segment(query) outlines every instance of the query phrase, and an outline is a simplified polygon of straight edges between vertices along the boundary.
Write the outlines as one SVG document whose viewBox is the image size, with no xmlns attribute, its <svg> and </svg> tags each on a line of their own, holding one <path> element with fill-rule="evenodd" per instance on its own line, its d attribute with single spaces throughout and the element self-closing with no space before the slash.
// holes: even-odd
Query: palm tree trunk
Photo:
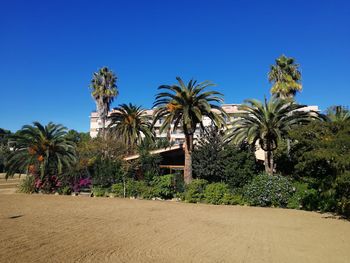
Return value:
<svg viewBox="0 0 350 263">
<path fill-rule="evenodd" d="M 192 180 L 192 158 L 193 140 L 193 134 L 189 134 L 185 136 L 186 141 L 185 150 L 185 156 L 184 175 L 184 180 L 185 184 L 189 184 Z"/>
<path fill-rule="evenodd" d="M 265 159 L 264 161 L 265 171 L 266 174 L 269 174 L 269 166 L 268 159 L 268 155 L 267 151 L 264 151 L 264 155 Z"/>
<path fill-rule="evenodd" d="M 270 175 L 273 175 L 274 167 L 273 156 L 273 152 L 271 151 L 265 151 L 265 172 Z"/>
<path fill-rule="evenodd" d="M 102 120 L 102 137 L 105 141 L 106 140 L 105 125 L 106 122 L 105 117 L 102 117 L 101 122 Z"/>
</svg>

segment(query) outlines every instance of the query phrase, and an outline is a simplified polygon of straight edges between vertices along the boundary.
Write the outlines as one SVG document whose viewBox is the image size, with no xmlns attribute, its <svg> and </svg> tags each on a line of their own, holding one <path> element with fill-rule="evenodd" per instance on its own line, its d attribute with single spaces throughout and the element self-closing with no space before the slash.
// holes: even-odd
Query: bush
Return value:
<svg viewBox="0 0 350 263">
<path fill-rule="evenodd" d="M 72 188 L 69 186 L 65 186 L 60 188 L 59 187 L 58 191 L 60 194 L 65 195 L 71 195 L 72 191 Z"/>
<path fill-rule="evenodd" d="M 335 188 L 337 197 L 341 198 L 350 199 L 350 171 L 348 171 L 337 177 L 335 184 L 336 184 Z"/>
<path fill-rule="evenodd" d="M 312 210 L 317 209 L 318 205 L 317 191 L 314 189 L 310 189 L 307 183 L 298 182 L 294 182 L 293 187 L 294 193 L 288 201 L 287 209 L 288 208 L 295 209 L 299 209 Z"/>
<path fill-rule="evenodd" d="M 203 199 L 204 201 L 204 192 L 208 182 L 206 180 L 202 179 L 194 179 L 190 184 L 186 185 L 185 190 L 184 197 L 187 202 L 194 203 L 201 202 Z"/>
<path fill-rule="evenodd" d="M 175 185 L 175 177 L 172 173 L 167 175 L 154 177 L 153 181 L 152 181 L 154 197 L 159 197 L 163 199 L 169 199 L 173 198 L 176 192 Z"/>
<path fill-rule="evenodd" d="M 228 193 L 230 194 L 224 194 L 224 195 L 222 199 L 221 198 L 222 204 L 229 205 L 244 205 L 245 203 L 242 195 L 236 194 L 232 194 Z"/>
<path fill-rule="evenodd" d="M 258 165 L 257 165 L 254 151 L 246 145 L 242 145 L 239 147 L 230 145 L 226 147 L 225 152 L 225 159 L 224 178 L 225 182 L 229 185 L 231 189 L 237 188 L 241 188 L 250 183 L 257 173 L 258 169 Z"/>
<path fill-rule="evenodd" d="M 30 194 L 35 192 L 36 188 L 35 187 L 35 180 L 34 176 L 28 175 L 21 181 L 21 182 L 19 186 L 19 192 L 24 193 Z"/>
<path fill-rule="evenodd" d="M 293 193 L 293 187 L 291 182 L 286 178 L 279 175 L 272 176 L 264 174 L 262 174 L 255 177 L 250 184 L 245 187 L 245 191 L 244 196 L 250 205 L 263 206 L 269 206 L 286 207 L 290 198 Z"/>
<path fill-rule="evenodd" d="M 94 197 L 102 197 L 106 196 L 107 192 L 107 189 L 100 187 L 93 187 L 92 192 Z"/>
<path fill-rule="evenodd" d="M 123 179 L 124 172 L 122 168 L 121 162 L 117 160 L 117 161 L 110 159 L 103 159 L 99 157 L 94 161 L 94 162 L 91 168 L 92 180 L 92 182 L 94 186 L 105 187 L 110 187 L 111 185 L 115 183 L 122 182 L 122 177 Z"/>
<path fill-rule="evenodd" d="M 229 199 L 229 197 L 230 193 L 228 185 L 224 183 L 213 183 L 206 186 L 204 193 L 205 200 L 207 203 L 214 204 L 223 204 L 224 202 L 223 203 L 224 195 L 227 202 Z"/>
<path fill-rule="evenodd" d="M 123 183 L 115 183 L 117 184 L 113 184 L 111 188 L 111 192 L 117 197 L 124 197 L 124 187 Z"/>
</svg>

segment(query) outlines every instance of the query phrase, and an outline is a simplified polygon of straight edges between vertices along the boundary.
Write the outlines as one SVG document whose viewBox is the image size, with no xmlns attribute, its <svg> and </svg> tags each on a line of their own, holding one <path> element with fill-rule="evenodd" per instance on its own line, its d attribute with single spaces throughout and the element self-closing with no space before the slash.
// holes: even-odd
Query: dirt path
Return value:
<svg viewBox="0 0 350 263">
<path fill-rule="evenodd" d="M 328 262 L 350 262 L 350 222 L 334 219 L 315 213 L 291 210 L 230 206 L 218 206 L 187 204 L 168 202 L 61 196 L 29 195 L 13 194 L 15 195 L 0 195 L 0 262 L 246 262 L 277 262 Z"/>
</svg>

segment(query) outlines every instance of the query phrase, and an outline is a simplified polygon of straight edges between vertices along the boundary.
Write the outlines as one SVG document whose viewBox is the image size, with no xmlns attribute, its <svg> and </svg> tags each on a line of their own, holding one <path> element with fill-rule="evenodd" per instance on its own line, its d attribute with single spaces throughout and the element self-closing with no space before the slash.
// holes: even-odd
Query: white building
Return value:
<svg viewBox="0 0 350 263">
<path fill-rule="evenodd" d="M 90 116 L 90 136 L 93 138 L 97 136 L 99 130 L 102 126 L 102 122 L 99 120 L 97 112 L 92 112 Z M 170 139 L 176 143 L 183 142 L 185 137 L 180 127 L 174 130 L 172 125 L 171 130 Z M 221 106 L 227 113 L 230 117 L 235 113 L 239 112 L 238 109 L 239 104 L 225 104 Z M 154 130 L 157 138 L 166 138 L 168 134 L 166 131 L 162 133 L 159 132 L 160 127 L 162 124 L 162 119 L 159 119 L 154 126 Z M 211 120 L 204 116 L 203 123 L 204 126 L 211 126 Z M 155 110 L 149 109 L 145 110 L 145 114 L 152 117 Z M 194 135 L 196 139 L 200 134 L 199 126 Z M 106 127 L 111 123 L 108 119 L 106 122 Z M 117 110 L 113 110 L 109 112 L 109 116 Z M 228 121 L 231 121 L 232 116 Z"/>
</svg>

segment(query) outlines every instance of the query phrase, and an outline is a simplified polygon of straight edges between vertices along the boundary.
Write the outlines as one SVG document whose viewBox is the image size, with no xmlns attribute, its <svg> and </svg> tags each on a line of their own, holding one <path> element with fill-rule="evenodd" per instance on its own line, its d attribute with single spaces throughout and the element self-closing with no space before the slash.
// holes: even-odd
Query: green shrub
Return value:
<svg viewBox="0 0 350 263">
<path fill-rule="evenodd" d="M 124 197 L 124 187 L 123 183 L 115 183 L 117 184 L 113 184 L 111 188 L 111 192 L 117 197 Z"/>
<path fill-rule="evenodd" d="M 146 198 L 145 195 L 148 198 L 149 187 L 146 183 L 145 181 L 128 180 L 126 183 L 126 196 L 130 197 L 141 198 Z"/>
<path fill-rule="evenodd" d="M 101 159 L 103 158 L 100 157 L 96 158 L 91 168 L 90 167 L 92 177 L 92 181 L 94 186 L 103 187 L 101 188 L 109 187 L 113 184 L 119 182 L 121 182 L 123 177 L 124 173 L 121 163 L 119 160 L 114 160 L 106 158 L 107 159 Z"/>
<path fill-rule="evenodd" d="M 35 178 L 33 176 L 27 175 L 21 182 L 19 186 L 19 192 L 24 193 L 30 194 L 35 192 Z"/>
<path fill-rule="evenodd" d="M 98 187 L 93 187 L 92 192 L 94 197 L 101 197 L 106 196 L 107 192 L 107 189 L 106 188 Z"/>
<path fill-rule="evenodd" d="M 200 202 L 204 200 L 204 192 L 208 182 L 206 180 L 202 179 L 194 179 L 190 184 L 186 185 L 185 190 L 184 197 L 187 202 L 194 203 Z"/>
<path fill-rule="evenodd" d="M 154 197 L 159 197 L 165 199 L 169 199 L 173 198 L 176 192 L 175 185 L 175 177 L 172 173 L 167 175 L 154 177 L 153 182 L 152 180 L 153 191 Z"/>
<path fill-rule="evenodd" d="M 65 187 L 61 187 L 58 191 L 60 194 L 65 195 L 71 195 L 72 191 L 72 188 L 69 186 L 63 186 Z"/>
<path fill-rule="evenodd" d="M 337 197 L 341 198 L 350 199 L 350 171 L 347 171 L 338 177 L 337 178 L 335 184 L 336 184 L 335 188 Z"/>
<path fill-rule="evenodd" d="M 229 205 L 244 205 L 245 203 L 242 195 L 227 193 L 225 193 L 221 200 L 222 204 Z"/>
<path fill-rule="evenodd" d="M 316 189 L 308 189 L 302 199 L 301 203 L 302 209 L 310 211 L 317 210 L 321 209 L 320 208 L 319 204 L 320 200 L 319 193 Z"/>
<path fill-rule="evenodd" d="M 223 201 L 224 195 L 226 200 L 230 199 L 228 198 L 230 194 L 229 187 L 227 184 L 223 183 L 213 183 L 208 185 L 207 185 L 204 192 L 205 201 L 208 203 L 213 204 L 223 204 Z"/>
<path fill-rule="evenodd" d="M 338 212 L 343 215 L 349 218 L 350 216 L 350 200 L 345 198 L 342 198 L 338 203 Z"/>
<path fill-rule="evenodd" d="M 287 208 L 295 209 L 314 210 L 318 209 L 319 199 L 317 194 L 317 190 L 309 188 L 309 184 L 301 182 L 296 182 L 293 185 L 294 194 L 289 198 Z"/>
<path fill-rule="evenodd" d="M 287 206 L 289 200 L 293 193 L 293 187 L 291 182 L 286 178 L 279 175 L 269 176 L 271 175 L 262 174 L 255 177 L 250 184 L 245 187 L 244 197 L 250 205 L 263 206 L 276 206 L 283 207 Z"/>
</svg>

